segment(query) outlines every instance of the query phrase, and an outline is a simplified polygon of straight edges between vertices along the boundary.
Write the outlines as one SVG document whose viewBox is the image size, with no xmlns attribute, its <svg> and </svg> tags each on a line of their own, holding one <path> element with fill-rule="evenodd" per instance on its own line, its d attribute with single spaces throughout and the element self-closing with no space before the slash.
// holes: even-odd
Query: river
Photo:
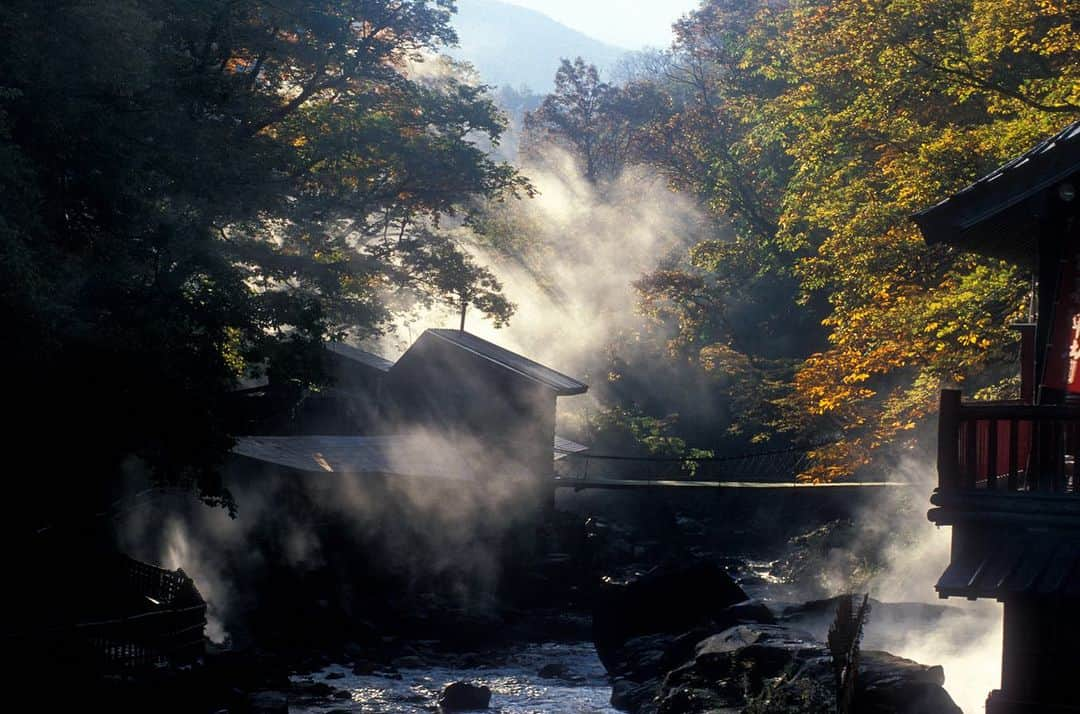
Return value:
<svg viewBox="0 0 1080 714">
<path fill-rule="evenodd" d="M 506 714 L 525 714 L 557 712 L 571 714 L 613 714 L 617 711 L 610 706 L 611 686 L 591 642 L 583 643 L 548 643 L 525 645 L 508 650 L 485 652 L 482 660 L 491 664 L 471 663 L 463 665 L 461 657 L 448 656 L 442 664 L 437 660 L 418 668 L 398 667 L 395 673 L 357 675 L 344 666 L 334 665 L 312 675 L 292 677 L 295 685 L 323 682 L 350 694 L 348 699 L 327 700 L 318 698 L 290 705 L 290 712 L 304 714 L 354 713 L 371 714 L 408 714 L 433 711 L 437 697 L 447 683 L 463 680 L 485 685 L 493 691 L 490 711 Z M 538 674 L 545 665 L 559 665 L 563 670 L 561 678 L 544 678 Z"/>
</svg>

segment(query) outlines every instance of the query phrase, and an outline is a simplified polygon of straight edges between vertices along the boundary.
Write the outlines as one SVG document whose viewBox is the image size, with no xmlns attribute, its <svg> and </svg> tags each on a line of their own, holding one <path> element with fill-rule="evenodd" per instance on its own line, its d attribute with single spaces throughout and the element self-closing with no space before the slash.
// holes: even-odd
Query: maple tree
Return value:
<svg viewBox="0 0 1080 714">
<path fill-rule="evenodd" d="M 796 290 L 756 294 L 777 313 L 818 315 L 828 343 L 800 342 L 803 353 L 792 371 L 751 380 L 762 439 L 778 432 L 805 439 L 829 437 L 833 444 L 816 449 L 807 478 L 830 479 L 867 467 L 887 467 L 890 459 L 877 459 L 884 448 L 903 449 L 915 444 L 943 386 L 961 384 L 982 395 L 1008 395 L 1016 382 L 1007 365 L 1015 360 L 1017 338 L 1007 325 L 1025 315 L 1029 287 L 1020 271 L 999 261 L 926 246 L 909 218 L 1080 115 L 1080 37 L 1076 2 L 1044 0 L 989 2 L 770 1 L 746 3 L 712 0 L 677 25 L 679 41 L 666 71 L 653 82 L 690 85 L 690 91 L 669 91 L 676 109 L 653 129 L 652 161 L 665 169 L 676 186 L 696 193 L 708 207 L 732 220 L 736 238 L 697 245 L 683 271 L 656 273 L 640 283 L 644 304 L 678 329 L 678 341 L 695 347 L 704 365 L 714 361 L 733 374 L 762 374 L 764 351 L 723 323 L 723 315 L 759 276 L 794 277 Z"/>
<path fill-rule="evenodd" d="M 8 405 L 20 417 L 11 438 L 31 454 L 49 454 L 47 478 L 17 483 L 27 523 L 99 510 L 119 493 L 125 474 L 151 472 L 156 482 L 192 488 L 211 501 L 223 500 L 218 465 L 230 446 L 224 400 L 239 378 L 266 364 L 276 380 L 302 387 L 320 385 L 318 346 L 329 336 L 373 334 L 415 304 L 466 299 L 498 321 L 513 312 L 490 272 L 473 262 L 441 226 L 448 216 L 467 216 L 478 199 L 529 193 L 529 186 L 513 167 L 488 155 L 506 124 L 482 87 L 450 77 L 436 80 L 410 71 L 413 62 L 454 40 L 449 0 L 275 0 L 108 0 L 98 3 L 42 3 L 14 0 L 0 7 L 0 292 L 15 337 L 4 351 L 6 373 L 20 376 Z M 56 451 L 50 441 L 61 431 L 67 447 Z"/>
</svg>

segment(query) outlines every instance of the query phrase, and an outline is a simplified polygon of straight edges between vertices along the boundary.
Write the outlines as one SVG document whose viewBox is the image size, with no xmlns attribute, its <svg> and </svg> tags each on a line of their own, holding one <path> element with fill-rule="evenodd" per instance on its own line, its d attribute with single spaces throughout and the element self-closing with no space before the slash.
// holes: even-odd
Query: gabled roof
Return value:
<svg viewBox="0 0 1080 714">
<path fill-rule="evenodd" d="M 1042 206 L 1030 203 L 1041 193 L 1080 172 L 1080 121 L 1076 121 L 1011 161 L 1006 163 L 949 198 L 914 215 L 913 219 L 920 228 L 927 243 L 946 243 L 1002 257 L 1016 259 L 1033 254 L 1030 231 L 1025 230 L 1037 218 Z"/>
<path fill-rule="evenodd" d="M 388 372 L 394 363 L 380 356 L 343 343 L 335 342 L 329 342 L 325 346 L 328 351 L 338 356 L 382 372 Z"/>
<path fill-rule="evenodd" d="M 456 347 L 551 389 L 559 396 L 566 396 L 582 394 L 588 390 L 588 386 L 581 382 L 520 355 L 464 331 L 449 329 L 427 329 L 417 344 L 425 338 L 442 340 Z"/>
</svg>

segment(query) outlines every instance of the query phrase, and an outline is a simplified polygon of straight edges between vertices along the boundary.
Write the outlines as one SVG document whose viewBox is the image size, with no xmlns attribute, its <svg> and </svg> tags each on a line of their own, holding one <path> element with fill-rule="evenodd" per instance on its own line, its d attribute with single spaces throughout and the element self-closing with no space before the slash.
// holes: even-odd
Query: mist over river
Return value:
<svg viewBox="0 0 1080 714">
<path fill-rule="evenodd" d="M 431 711 L 438 695 L 447 684 L 463 680 L 485 685 L 492 690 L 491 711 L 509 714 L 529 714 L 543 712 L 563 712 L 579 714 L 604 714 L 616 712 L 609 704 L 611 689 L 606 673 L 590 642 L 529 644 L 501 651 L 485 652 L 481 659 L 477 654 L 446 656 L 443 662 L 419 667 L 401 667 L 394 673 L 353 674 L 350 668 L 334 665 L 311 675 L 295 675 L 291 681 L 302 689 L 306 683 L 324 682 L 349 693 L 350 699 L 325 699 L 313 698 L 290 705 L 290 711 L 302 714 L 325 714 L 329 712 L 354 712 L 366 714 L 405 714 Z M 561 670 L 558 676 L 541 677 L 539 673 L 544 667 Z"/>
<path fill-rule="evenodd" d="M 584 619 L 576 630 L 559 632 L 543 625 L 526 628 L 527 636 L 508 638 L 497 646 L 480 646 L 470 651 L 433 639 L 391 643 L 397 654 L 377 664 L 349 659 L 291 675 L 290 711 L 311 714 L 343 713 L 390 714 L 434 711 L 441 691 L 451 683 L 465 680 L 491 689 L 491 711 L 511 713 L 570 712 L 611 712 L 612 684 L 596 652 Z M 914 540 L 886 550 L 884 567 L 866 587 L 875 599 L 864 634 L 863 650 L 882 650 L 929 665 L 943 665 L 946 690 L 966 713 L 982 712 L 987 692 L 998 686 L 996 665 L 1000 657 L 1000 611 L 987 604 L 936 600 L 931 586 L 948 555 L 948 532 L 920 526 Z M 707 518 L 700 520 L 683 512 L 676 518 L 681 531 L 703 535 L 692 548 L 696 557 L 722 566 L 749 596 L 766 604 L 778 617 L 792 606 L 805 609 L 789 623 L 823 641 L 832 617 L 832 609 L 813 604 L 845 590 L 832 571 L 849 572 L 859 555 L 854 543 L 872 537 L 865 515 L 896 507 L 895 498 L 884 504 L 875 501 L 860 507 L 852 529 L 833 523 L 763 549 L 735 536 Z M 608 577 L 632 579 L 648 571 L 657 560 L 641 550 L 649 547 L 647 539 L 630 548 L 643 559 L 637 564 L 626 562 Z M 610 549 L 636 537 L 613 524 L 607 536 Z"/>
</svg>

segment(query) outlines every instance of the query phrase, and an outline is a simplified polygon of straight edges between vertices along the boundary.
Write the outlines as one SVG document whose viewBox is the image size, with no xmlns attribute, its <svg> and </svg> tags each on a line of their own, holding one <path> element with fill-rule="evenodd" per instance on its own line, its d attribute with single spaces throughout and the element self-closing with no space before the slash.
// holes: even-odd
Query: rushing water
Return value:
<svg viewBox="0 0 1080 714">
<path fill-rule="evenodd" d="M 293 676 L 292 680 L 298 691 L 317 683 L 324 683 L 339 691 L 335 697 L 292 698 L 290 712 L 302 714 L 356 713 L 369 714 L 410 714 L 434 711 L 439 694 L 448 683 L 466 681 L 487 686 L 492 692 L 490 711 L 506 714 L 614 714 L 619 711 L 610 706 L 611 684 L 591 642 L 565 643 L 525 644 L 464 659 L 453 655 L 426 657 L 422 667 L 398 667 L 391 671 L 357 675 L 345 665 L 332 665 L 314 674 Z M 770 572 L 775 564 L 767 561 L 742 561 L 745 569 L 738 580 L 752 596 L 769 599 L 783 582 Z M 565 676 L 545 679 L 538 674 L 545 665 L 560 665 Z"/>
<path fill-rule="evenodd" d="M 301 685 L 309 681 L 324 682 L 349 694 L 349 698 L 315 700 L 305 703 L 290 703 L 290 712 L 305 714 L 326 714 L 330 711 L 371 714 L 407 714 L 432 711 L 439 694 L 448 683 L 464 680 L 487 686 L 492 690 L 490 711 L 506 714 L 524 714 L 558 712 L 569 714 L 613 714 L 618 711 L 610 706 L 610 683 L 591 643 L 546 643 L 518 647 L 512 650 L 485 655 L 484 659 L 492 662 L 492 666 L 462 666 L 434 661 L 420 669 L 398 668 L 399 680 L 392 674 L 355 675 L 346 667 L 333 665 L 313 675 L 293 676 L 294 683 Z M 539 677 L 539 670 L 550 663 L 564 667 L 565 677 L 552 679 Z"/>
<path fill-rule="evenodd" d="M 528 644 L 472 655 L 428 655 L 414 667 L 399 666 L 393 671 L 361 675 L 342 665 L 333 665 L 311 675 L 297 675 L 292 678 L 298 692 L 322 682 L 339 691 L 332 697 L 291 698 L 289 712 L 304 714 L 356 713 L 371 714 L 410 714 L 435 711 L 438 695 L 449 682 L 466 681 L 487 686 L 492 692 L 490 711 L 505 713 L 613 714 L 618 711 L 610 706 L 611 684 L 591 642 Z M 989 627 L 983 613 L 953 606 L 934 618 L 918 612 L 919 605 L 910 603 L 886 607 L 880 604 L 868 623 L 864 645 L 928 664 L 944 664 L 947 678 L 946 687 L 966 713 L 980 712 L 987 692 L 998 685 L 996 676 L 1000 654 L 1000 612 L 993 610 L 997 620 Z M 776 574 L 776 561 L 741 559 L 727 564 L 747 594 L 780 609 L 784 602 L 801 602 L 795 587 Z M 546 679 L 538 674 L 545 665 L 561 666 L 563 677 Z M 824 614 L 818 628 L 802 621 L 798 626 L 818 631 L 823 639 L 830 617 Z"/>
</svg>

